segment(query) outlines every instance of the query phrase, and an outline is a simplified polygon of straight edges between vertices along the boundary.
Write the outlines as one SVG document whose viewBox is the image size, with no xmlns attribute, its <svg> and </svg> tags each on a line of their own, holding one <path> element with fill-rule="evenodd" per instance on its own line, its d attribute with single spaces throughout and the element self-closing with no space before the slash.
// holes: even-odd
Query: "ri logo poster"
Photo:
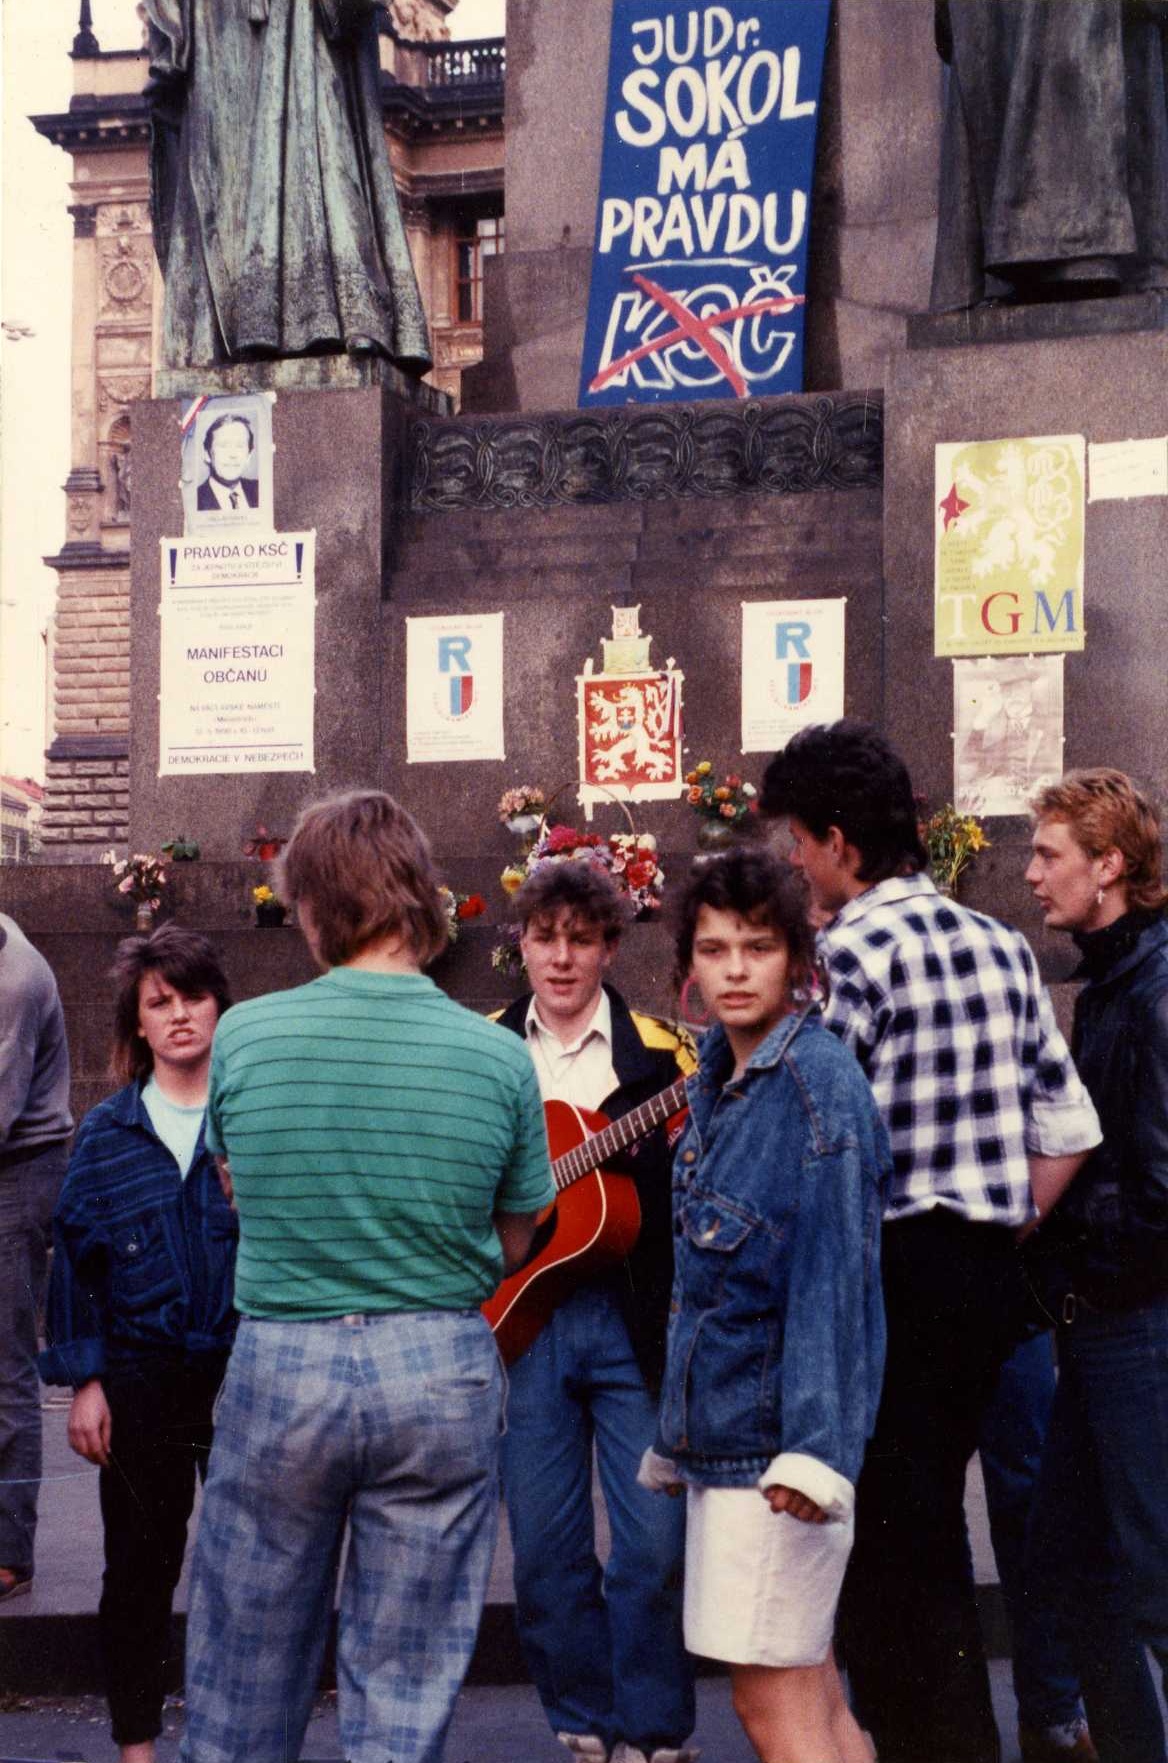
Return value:
<svg viewBox="0 0 1168 1763">
<path fill-rule="evenodd" d="M 407 763 L 503 758 L 503 613 L 406 618 Z"/>
<path fill-rule="evenodd" d="M 613 0 L 608 92 L 598 214 L 579 398 L 580 406 L 797 392 L 802 389 L 803 324 L 814 151 L 830 0 L 731 0 L 701 7 L 675 0 Z"/>
<path fill-rule="evenodd" d="M 837 721 L 844 713 L 846 597 L 742 603 L 742 753 L 780 750 L 801 727 Z"/>
</svg>

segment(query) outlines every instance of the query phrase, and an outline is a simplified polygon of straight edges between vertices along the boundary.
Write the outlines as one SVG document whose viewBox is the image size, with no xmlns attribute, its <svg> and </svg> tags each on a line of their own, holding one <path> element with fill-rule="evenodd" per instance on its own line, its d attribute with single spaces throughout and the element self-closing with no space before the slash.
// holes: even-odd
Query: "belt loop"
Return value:
<svg viewBox="0 0 1168 1763">
<path fill-rule="evenodd" d="M 1064 1297 L 1062 1305 L 1061 1319 L 1064 1324 L 1069 1325 L 1074 1323 L 1077 1307 L 1077 1298 L 1073 1292 L 1068 1292 Z"/>
</svg>

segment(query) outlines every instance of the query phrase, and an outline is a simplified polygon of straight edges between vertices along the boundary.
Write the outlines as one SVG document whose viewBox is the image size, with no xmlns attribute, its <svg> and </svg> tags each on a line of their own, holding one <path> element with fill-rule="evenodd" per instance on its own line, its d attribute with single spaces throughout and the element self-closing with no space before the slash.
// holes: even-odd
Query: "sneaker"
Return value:
<svg viewBox="0 0 1168 1763">
<path fill-rule="evenodd" d="M 580 1734 L 568 1732 L 558 1732 L 555 1738 L 575 1756 L 589 1760 L 589 1763 L 609 1763 L 609 1753 L 606 1745 L 600 1737 L 594 1734 Z"/>
<path fill-rule="evenodd" d="M 692 1747 L 670 1748 L 658 1748 L 649 1756 L 642 1750 L 623 1741 L 619 1741 L 612 1754 L 611 1763 L 696 1763 L 700 1756 L 700 1750 Z"/>
<path fill-rule="evenodd" d="M 0 1602 L 31 1592 L 34 1578 L 30 1572 L 26 1574 L 21 1571 L 0 1566 Z"/>
<path fill-rule="evenodd" d="M 1098 1754 L 1090 1736 L 1086 1720 L 1081 1717 L 1070 1722 L 1039 1729 L 1019 1727 L 1019 1741 L 1023 1763 L 1099 1763 Z"/>
</svg>

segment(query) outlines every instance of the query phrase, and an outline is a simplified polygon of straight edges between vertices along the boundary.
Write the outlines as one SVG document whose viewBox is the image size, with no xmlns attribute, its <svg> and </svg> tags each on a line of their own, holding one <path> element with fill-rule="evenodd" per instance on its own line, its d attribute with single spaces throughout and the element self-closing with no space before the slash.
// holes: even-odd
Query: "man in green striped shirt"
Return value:
<svg viewBox="0 0 1168 1763">
<path fill-rule="evenodd" d="M 340 1730 L 348 1763 L 428 1763 L 437 1758 L 474 1641 L 496 1538 L 503 1374 L 479 1305 L 526 1253 L 538 1211 L 553 1198 L 538 1082 L 523 1042 L 451 1001 L 421 971 L 445 943 L 445 919 L 423 834 L 389 796 L 364 791 L 317 804 L 302 816 L 284 859 L 283 885 L 323 975 L 304 987 L 249 1001 L 224 1015 L 214 1042 L 206 1142 L 223 1158 L 241 1222 L 235 1299 L 242 1319 L 221 1402 L 192 1580 L 187 1663 L 187 1763 L 277 1763 L 298 1752 L 317 1680 L 346 1520 L 351 1538 L 341 1589 L 338 1665 Z"/>
</svg>

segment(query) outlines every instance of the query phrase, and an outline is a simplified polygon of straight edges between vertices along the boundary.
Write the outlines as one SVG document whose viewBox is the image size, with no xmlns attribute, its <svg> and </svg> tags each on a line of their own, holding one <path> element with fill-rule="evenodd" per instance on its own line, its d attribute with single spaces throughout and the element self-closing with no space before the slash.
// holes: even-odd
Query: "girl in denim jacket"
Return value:
<svg viewBox="0 0 1168 1763">
<path fill-rule="evenodd" d="M 674 1165 L 675 1273 L 657 1451 L 647 1454 L 641 1479 L 687 1490 L 685 1633 L 689 1650 L 730 1662 L 736 1711 L 762 1763 L 869 1763 L 871 1748 L 846 1706 L 830 1649 L 834 1614 L 851 1545 L 854 1487 L 878 1402 L 885 1345 L 879 1270 L 880 1193 L 890 1171 L 889 1147 L 870 1090 L 850 1052 L 827 1031 L 807 998 L 813 979 L 813 943 L 802 882 L 790 866 L 763 851 L 742 849 L 708 863 L 695 875 L 681 907 L 677 970 L 697 983 L 715 1022 L 702 1043 L 699 1071 L 689 1081 L 690 1116 Z"/>
</svg>

